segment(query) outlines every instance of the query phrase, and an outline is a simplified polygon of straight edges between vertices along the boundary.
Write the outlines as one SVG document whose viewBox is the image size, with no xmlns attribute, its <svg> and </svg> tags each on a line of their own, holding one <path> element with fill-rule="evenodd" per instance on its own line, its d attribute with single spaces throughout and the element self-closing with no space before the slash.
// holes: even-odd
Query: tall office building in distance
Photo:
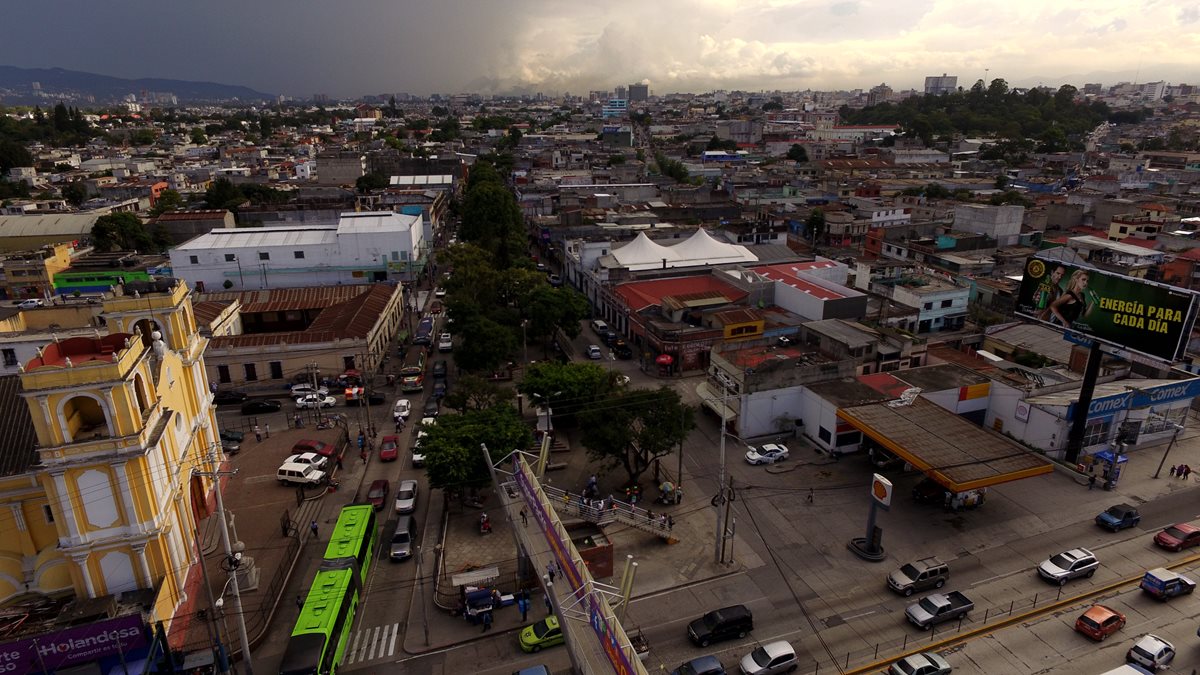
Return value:
<svg viewBox="0 0 1200 675">
<path fill-rule="evenodd" d="M 627 92 L 625 86 L 618 85 L 615 88 L 614 98 L 619 99 L 627 100 Z"/>
<path fill-rule="evenodd" d="M 944 74 L 941 76 L 929 76 L 925 78 L 924 93 L 928 94 L 939 95 L 957 92 L 957 76 L 950 76 Z"/>
<path fill-rule="evenodd" d="M 649 95 L 648 84 L 642 84 L 632 84 L 628 85 L 628 99 L 630 103 L 641 102 L 647 101 Z"/>
</svg>

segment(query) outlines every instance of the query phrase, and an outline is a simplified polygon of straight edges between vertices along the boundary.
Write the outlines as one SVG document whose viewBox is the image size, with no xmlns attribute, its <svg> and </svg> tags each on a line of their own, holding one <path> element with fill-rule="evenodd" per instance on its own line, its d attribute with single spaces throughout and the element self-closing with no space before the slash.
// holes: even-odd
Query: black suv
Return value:
<svg viewBox="0 0 1200 675">
<path fill-rule="evenodd" d="M 448 367 L 446 361 L 439 361 L 434 362 L 432 370 L 432 375 L 435 382 L 440 381 L 444 381 L 447 377 Z"/>
<path fill-rule="evenodd" d="M 688 626 L 688 637 L 695 644 L 701 647 L 707 647 L 710 643 L 735 638 L 743 638 L 753 630 L 753 616 L 751 611 L 743 605 L 736 605 L 711 611 L 702 617 L 691 622 Z"/>
</svg>

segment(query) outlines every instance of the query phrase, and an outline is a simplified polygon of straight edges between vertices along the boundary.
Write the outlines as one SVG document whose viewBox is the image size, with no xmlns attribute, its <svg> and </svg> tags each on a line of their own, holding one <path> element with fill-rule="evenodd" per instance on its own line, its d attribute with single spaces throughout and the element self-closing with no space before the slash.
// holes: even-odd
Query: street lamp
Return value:
<svg viewBox="0 0 1200 675">
<path fill-rule="evenodd" d="M 232 257 L 234 261 L 237 265 L 239 277 L 239 289 L 244 289 L 244 278 L 241 265 L 240 264 L 240 259 L 236 254 Z"/>
</svg>

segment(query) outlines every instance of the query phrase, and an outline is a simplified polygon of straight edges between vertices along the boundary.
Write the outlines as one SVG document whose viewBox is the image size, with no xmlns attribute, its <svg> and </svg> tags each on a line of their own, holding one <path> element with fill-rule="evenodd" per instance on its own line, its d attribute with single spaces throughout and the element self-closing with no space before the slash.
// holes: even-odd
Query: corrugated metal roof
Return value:
<svg viewBox="0 0 1200 675">
<path fill-rule="evenodd" d="M 35 448 L 36 436 L 26 401 L 18 393 L 21 388 L 19 375 L 0 376 L 0 419 L 4 419 L 4 424 L 0 425 L 0 476 L 10 476 L 24 473 L 39 461 Z"/>
<path fill-rule="evenodd" d="M 248 314 L 266 312 L 307 309 L 318 309 L 332 306 L 359 296 L 367 290 L 368 285 L 343 285 L 341 286 L 282 288 L 247 291 L 231 291 L 199 294 L 199 301 L 240 301 L 242 305 L 241 311 Z"/>
<path fill-rule="evenodd" d="M 100 214 L 45 214 L 43 215 L 20 215 L 0 216 L 0 237 L 33 237 L 62 236 L 73 239 L 90 234 Z"/>
<path fill-rule="evenodd" d="M 331 245 L 336 244 L 337 227 L 329 225 L 220 229 L 198 236 L 178 246 L 174 250 L 214 250 L 258 247 L 263 248 L 276 246 Z"/>
</svg>

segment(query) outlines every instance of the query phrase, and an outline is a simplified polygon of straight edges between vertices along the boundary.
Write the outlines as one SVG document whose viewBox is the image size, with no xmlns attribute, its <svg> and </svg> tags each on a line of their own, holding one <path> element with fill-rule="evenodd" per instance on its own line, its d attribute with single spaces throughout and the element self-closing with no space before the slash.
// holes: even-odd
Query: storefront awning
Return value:
<svg viewBox="0 0 1200 675">
<path fill-rule="evenodd" d="M 738 414 L 737 410 L 728 404 L 731 398 L 722 401 L 722 394 L 713 390 L 706 382 L 698 384 L 695 391 L 703 404 L 721 417 L 722 421 L 726 423 L 737 418 Z"/>
</svg>

